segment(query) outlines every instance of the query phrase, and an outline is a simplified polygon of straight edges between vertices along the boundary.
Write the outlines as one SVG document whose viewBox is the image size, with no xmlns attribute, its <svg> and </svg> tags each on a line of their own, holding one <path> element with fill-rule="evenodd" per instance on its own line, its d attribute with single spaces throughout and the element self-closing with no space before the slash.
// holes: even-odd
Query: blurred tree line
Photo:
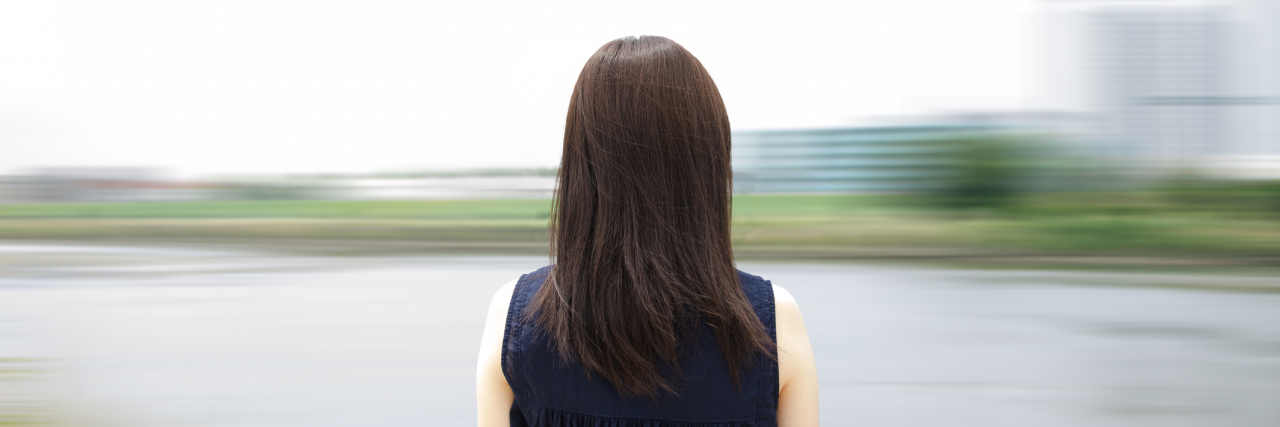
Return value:
<svg viewBox="0 0 1280 427">
<path fill-rule="evenodd" d="M 1107 213 L 1165 211 L 1169 213 L 1189 213 L 1198 212 L 1271 215 L 1280 213 L 1280 180 L 1224 178 L 1189 172 L 1144 175 L 1133 165 L 1120 165 L 1110 161 L 1069 152 L 1046 135 L 993 133 L 964 135 L 919 142 L 930 146 L 930 151 L 941 157 L 924 188 L 925 205 L 945 210 L 984 211 L 1004 213 L 1052 212 Z"/>
</svg>

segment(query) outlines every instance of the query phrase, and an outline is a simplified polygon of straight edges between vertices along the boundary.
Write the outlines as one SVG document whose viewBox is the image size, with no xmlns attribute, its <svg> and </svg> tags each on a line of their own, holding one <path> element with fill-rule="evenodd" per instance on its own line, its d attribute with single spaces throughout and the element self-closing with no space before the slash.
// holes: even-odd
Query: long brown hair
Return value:
<svg viewBox="0 0 1280 427">
<path fill-rule="evenodd" d="M 731 178 L 730 155 L 730 125 L 719 91 L 699 60 L 677 43 L 659 36 L 619 38 L 604 45 L 589 59 L 580 74 L 570 100 L 551 225 L 552 249 L 555 259 L 551 274 L 529 305 L 538 325 L 565 358 L 578 361 L 589 373 L 601 375 L 624 395 L 657 396 L 660 391 L 673 392 L 673 379 L 663 375 L 662 365 L 677 367 L 682 352 L 691 345 L 696 321 L 710 325 L 735 383 L 756 354 L 771 355 L 772 343 L 740 285 L 730 243 Z"/>
</svg>

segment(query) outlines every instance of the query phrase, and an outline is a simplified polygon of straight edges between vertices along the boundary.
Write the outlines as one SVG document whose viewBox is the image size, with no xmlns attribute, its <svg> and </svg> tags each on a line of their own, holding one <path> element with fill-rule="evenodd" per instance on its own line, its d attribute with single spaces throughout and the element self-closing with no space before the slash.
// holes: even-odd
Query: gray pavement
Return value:
<svg viewBox="0 0 1280 427">
<path fill-rule="evenodd" d="M 22 393 L 0 393 L 0 415 L 7 407 L 36 408 L 69 425 L 194 426 L 402 426 L 474 424 L 474 359 L 487 302 L 497 287 L 546 262 L 536 257 L 319 257 L 248 251 L 29 244 L 0 244 L 0 360 L 39 368 L 19 379 Z M 1280 293 L 1242 291 L 1276 277 L 971 270 L 872 265 L 743 263 L 740 267 L 789 289 L 801 304 L 819 365 L 824 425 L 917 426 L 1178 426 L 1185 425 L 1280 426 Z M 1246 284 L 1224 291 L 1211 289 L 1226 282 Z"/>
</svg>

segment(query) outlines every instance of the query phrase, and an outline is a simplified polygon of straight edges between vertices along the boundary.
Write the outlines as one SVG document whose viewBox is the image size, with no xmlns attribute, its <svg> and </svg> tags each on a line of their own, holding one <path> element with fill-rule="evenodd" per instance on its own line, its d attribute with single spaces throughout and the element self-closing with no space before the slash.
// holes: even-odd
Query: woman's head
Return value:
<svg viewBox="0 0 1280 427">
<path fill-rule="evenodd" d="M 698 238 L 725 239 L 722 249 L 727 249 L 728 207 L 730 177 L 730 124 L 716 85 L 698 60 L 680 45 L 664 37 L 645 36 L 617 39 L 601 47 L 585 64 L 571 97 L 566 125 L 559 191 L 561 209 L 583 207 L 582 197 L 606 198 L 598 203 L 605 215 L 622 214 L 643 221 L 664 221 L 680 218 L 697 221 Z M 630 212 L 629 208 L 650 212 Z"/>
<path fill-rule="evenodd" d="M 672 386 L 659 372 L 659 362 L 676 363 L 696 321 L 710 325 L 734 374 L 758 352 L 768 353 L 770 341 L 740 287 L 730 244 L 731 167 L 729 121 L 717 87 L 699 61 L 679 44 L 660 36 L 619 38 L 602 46 L 586 63 L 573 90 L 568 112 L 552 228 L 555 264 L 551 278 L 535 297 L 532 307 L 540 327 L 553 339 L 564 356 L 578 361 L 626 394 L 653 395 Z"/>
</svg>

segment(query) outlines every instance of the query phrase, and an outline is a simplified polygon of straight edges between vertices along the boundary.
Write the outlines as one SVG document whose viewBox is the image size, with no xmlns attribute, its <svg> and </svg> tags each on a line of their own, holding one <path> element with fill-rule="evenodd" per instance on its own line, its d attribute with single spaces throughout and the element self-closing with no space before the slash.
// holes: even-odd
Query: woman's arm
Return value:
<svg viewBox="0 0 1280 427">
<path fill-rule="evenodd" d="M 779 427 L 803 427 L 818 426 L 818 385 L 816 369 L 813 354 L 798 304 L 790 293 L 778 286 L 773 286 L 775 301 L 775 312 L 779 359 L 779 379 L 780 387 L 777 420 Z"/>
<path fill-rule="evenodd" d="M 509 427 L 509 414 L 514 398 L 513 393 L 503 374 L 501 364 L 501 354 L 507 314 L 516 281 L 512 281 L 499 289 L 491 301 L 481 342 L 477 368 L 476 383 L 478 410 L 478 425 L 482 427 Z"/>
</svg>

